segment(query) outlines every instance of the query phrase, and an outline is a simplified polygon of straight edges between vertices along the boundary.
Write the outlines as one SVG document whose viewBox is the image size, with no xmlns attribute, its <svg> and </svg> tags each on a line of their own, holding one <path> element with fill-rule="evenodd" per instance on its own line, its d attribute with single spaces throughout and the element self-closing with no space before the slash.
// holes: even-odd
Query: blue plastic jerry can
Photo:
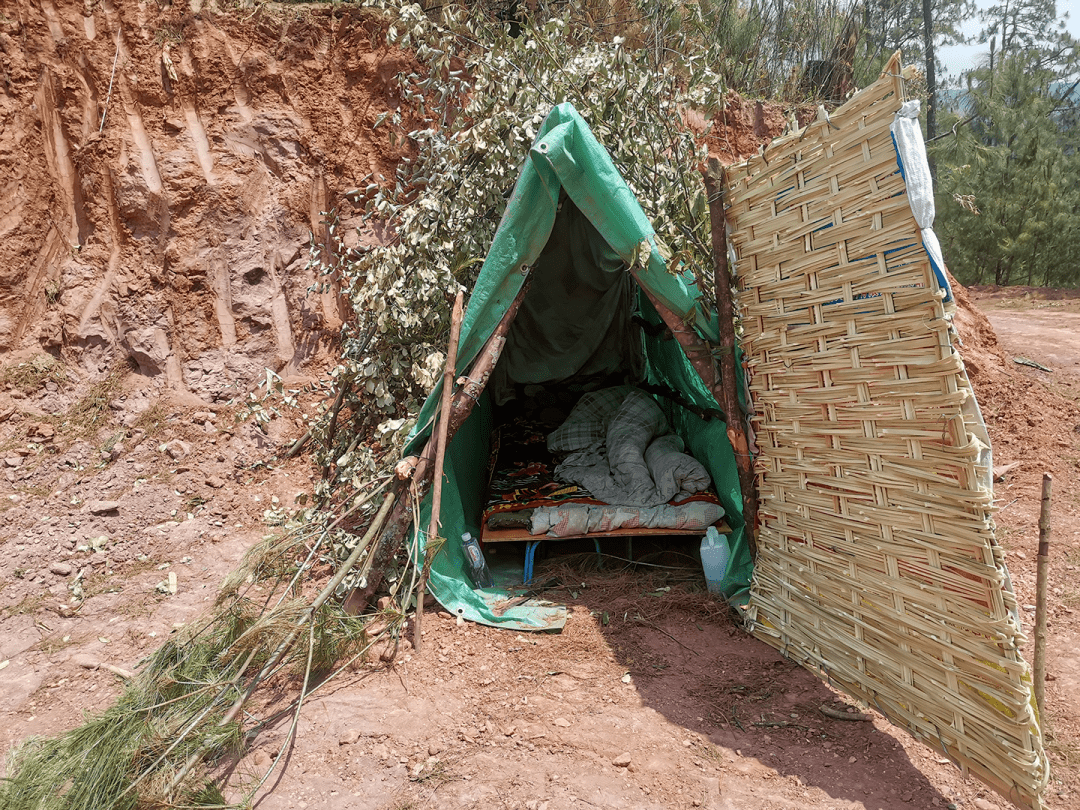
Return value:
<svg viewBox="0 0 1080 810">
<path fill-rule="evenodd" d="M 715 527 L 709 527 L 705 536 L 701 541 L 700 554 L 708 590 L 712 593 L 722 595 L 720 587 L 727 573 L 730 560 L 730 548 L 727 536 L 719 533 Z"/>
</svg>

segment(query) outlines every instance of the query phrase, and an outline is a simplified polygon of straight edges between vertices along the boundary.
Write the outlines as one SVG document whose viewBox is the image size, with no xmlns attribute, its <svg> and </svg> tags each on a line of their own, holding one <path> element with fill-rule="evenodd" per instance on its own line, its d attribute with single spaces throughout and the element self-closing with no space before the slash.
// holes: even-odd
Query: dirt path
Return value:
<svg viewBox="0 0 1080 810">
<path fill-rule="evenodd" d="M 1055 300 L 1025 296 L 1014 298 L 1002 298 L 1000 294 L 976 294 L 977 299 L 992 324 L 1002 346 L 1009 358 L 1028 358 L 1050 368 L 1050 372 L 1035 370 L 1035 377 L 1050 387 L 1074 399 L 1080 399 L 1080 297 Z"/>
<path fill-rule="evenodd" d="M 1080 291 L 1021 289 L 981 288 L 972 290 L 973 297 L 992 324 L 1006 358 L 1029 358 L 1049 368 L 1049 372 L 1017 364 L 1016 373 L 1037 391 L 1045 391 L 1046 400 L 1033 399 L 1027 435 L 995 444 L 995 464 L 1021 461 L 1021 470 L 997 490 L 1004 507 L 998 518 L 1001 540 L 1011 552 L 1010 567 L 1023 602 L 1029 609 L 1034 600 L 1034 559 L 1037 548 L 1037 507 L 1033 500 L 1044 470 L 1053 473 L 1054 479 L 1053 523 L 1050 582 L 1050 625 L 1048 641 L 1048 696 L 1053 735 L 1048 749 L 1061 760 L 1059 772 L 1071 772 L 1080 752 L 1080 619 L 1080 588 L 1077 584 L 1077 573 L 1080 569 L 1080 531 L 1076 526 L 1080 503 L 1080 418 L 1053 425 L 1052 447 L 1043 452 L 1047 432 L 1041 429 L 1043 413 L 1054 400 L 1080 403 Z M 1070 806 L 1080 806 L 1074 789 Z"/>
<path fill-rule="evenodd" d="M 984 793 L 938 763 L 929 752 L 882 720 L 848 722 L 823 716 L 820 706 L 843 709 L 845 704 L 822 682 L 732 626 L 717 605 L 688 599 L 677 590 L 655 598 L 646 579 L 588 575 L 592 599 L 575 601 L 566 590 L 550 594 L 575 605 L 564 632 L 557 635 L 524 635 L 456 622 L 447 614 L 427 625 L 424 660 L 402 659 L 391 672 L 369 674 L 317 700 L 306 713 L 294 759 L 273 792 L 259 806 L 267 810 L 306 806 L 324 808 L 671 808 L 879 808 L 968 806 Z M 282 729 L 263 739 L 251 762 L 275 755 Z M 607 628 L 600 623 L 601 605 L 611 617 Z"/>
</svg>

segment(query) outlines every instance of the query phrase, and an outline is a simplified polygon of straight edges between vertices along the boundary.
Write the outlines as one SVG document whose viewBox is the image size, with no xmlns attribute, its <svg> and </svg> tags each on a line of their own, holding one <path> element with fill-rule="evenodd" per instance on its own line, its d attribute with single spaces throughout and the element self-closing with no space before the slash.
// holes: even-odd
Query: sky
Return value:
<svg viewBox="0 0 1080 810">
<path fill-rule="evenodd" d="M 964 71 L 976 66 L 980 61 L 987 59 L 989 52 L 989 43 L 944 47 L 938 48 L 938 59 L 945 67 L 948 75 L 954 77 Z M 1080 37 L 1080 0 L 1057 0 L 1056 5 L 1059 15 L 1067 14 L 1067 29 L 1075 36 Z M 974 18 L 965 25 L 965 34 L 977 35 L 981 26 L 978 19 Z M 978 0 L 977 4 L 982 8 L 992 5 L 984 0 Z"/>
</svg>

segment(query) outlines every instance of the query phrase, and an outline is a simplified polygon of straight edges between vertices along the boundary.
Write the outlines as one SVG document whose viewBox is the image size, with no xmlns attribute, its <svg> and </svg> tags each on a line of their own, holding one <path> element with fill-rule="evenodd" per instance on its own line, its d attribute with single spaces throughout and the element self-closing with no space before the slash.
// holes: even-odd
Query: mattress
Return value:
<svg viewBox="0 0 1080 810">
<path fill-rule="evenodd" d="M 701 534 L 711 525 L 721 526 L 724 511 L 715 493 L 709 490 L 656 507 L 612 506 L 597 499 L 583 486 L 557 481 L 553 475 L 558 461 L 547 449 L 547 435 L 553 427 L 519 419 L 502 425 L 493 432 L 490 471 L 481 537 L 486 542 L 534 540 L 545 537 L 567 539 L 584 537 L 686 534 Z"/>
</svg>

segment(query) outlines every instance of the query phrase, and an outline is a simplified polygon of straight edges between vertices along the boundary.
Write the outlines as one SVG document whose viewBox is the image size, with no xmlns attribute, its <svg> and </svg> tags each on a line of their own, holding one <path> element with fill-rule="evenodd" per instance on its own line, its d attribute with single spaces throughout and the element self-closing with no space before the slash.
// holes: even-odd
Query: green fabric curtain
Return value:
<svg viewBox="0 0 1080 810">
<path fill-rule="evenodd" d="M 636 378 L 640 372 L 641 349 L 637 326 L 630 321 L 635 287 L 620 256 L 603 239 L 593 224 L 569 199 L 562 200 L 548 242 L 532 268 L 530 288 L 508 334 L 500 361 L 488 387 L 499 405 L 510 399 L 515 385 L 560 382 L 568 379 L 609 376 L 624 373 Z"/>
</svg>

